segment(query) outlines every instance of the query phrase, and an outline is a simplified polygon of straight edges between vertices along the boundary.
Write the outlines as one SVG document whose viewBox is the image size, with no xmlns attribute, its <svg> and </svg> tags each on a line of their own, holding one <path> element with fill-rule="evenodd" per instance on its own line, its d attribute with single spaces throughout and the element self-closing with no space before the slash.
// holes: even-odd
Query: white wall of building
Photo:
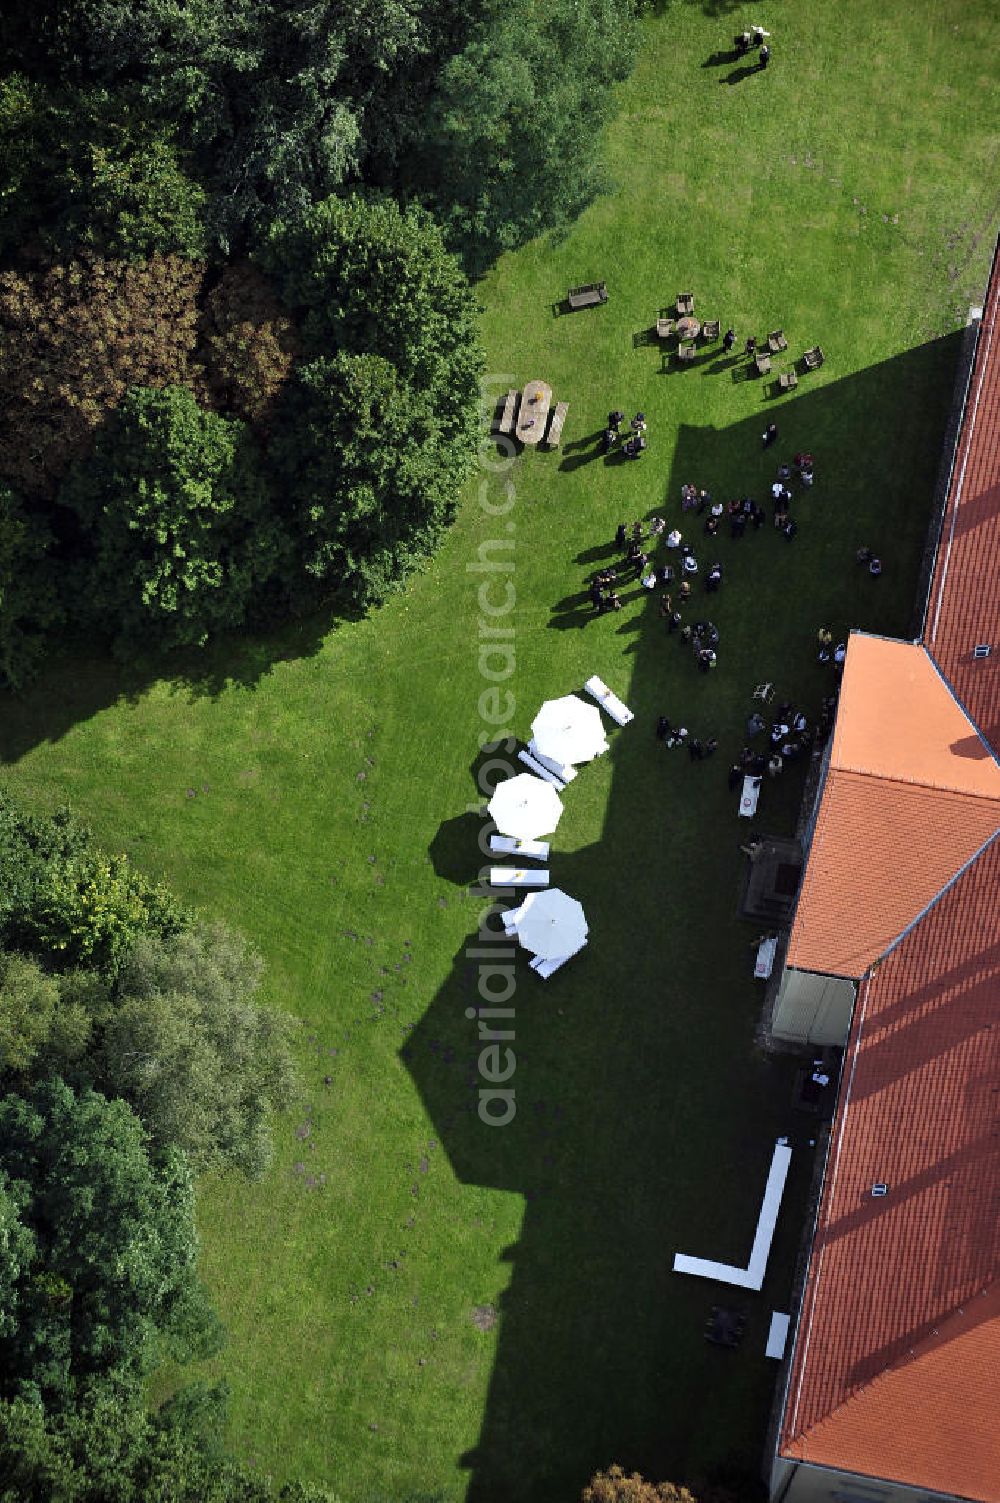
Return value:
<svg viewBox="0 0 1000 1503">
<path fill-rule="evenodd" d="M 851 1021 L 856 991 L 855 983 L 849 979 L 786 967 L 781 979 L 772 1018 L 771 1032 L 775 1038 L 798 1044 L 842 1046 L 846 1043 Z"/>
</svg>

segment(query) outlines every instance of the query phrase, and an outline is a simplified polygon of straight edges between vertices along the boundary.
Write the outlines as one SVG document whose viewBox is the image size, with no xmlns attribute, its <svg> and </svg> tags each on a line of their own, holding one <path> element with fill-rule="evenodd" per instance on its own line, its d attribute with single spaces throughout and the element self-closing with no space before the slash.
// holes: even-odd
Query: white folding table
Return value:
<svg viewBox="0 0 1000 1503">
<path fill-rule="evenodd" d="M 492 886 L 503 887 L 543 888 L 549 886 L 550 874 L 545 870 L 510 867 L 490 867 L 489 872 L 489 881 Z"/>
<path fill-rule="evenodd" d="M 543 861 L 549 859 L 550 845 L 548 841 L 523 840 L 494 833 L 490 837 L 490 850 L 495 855 L 509 855 L 524 859 Z"/>
<path fill-rule="evenodd" d="M 751 818 L 756 813 L 759 797 L 760 786 L 762 780 L 759 775 L 745 775 L 739 809 L 739 813 L 742 817 Z"/>
<path fill-rule="evenodd" d="M 584 689 L 621 727 L 628 724 L 635 716 L 598 676 L 594 675 L 585 682 Z"/>
</svg>

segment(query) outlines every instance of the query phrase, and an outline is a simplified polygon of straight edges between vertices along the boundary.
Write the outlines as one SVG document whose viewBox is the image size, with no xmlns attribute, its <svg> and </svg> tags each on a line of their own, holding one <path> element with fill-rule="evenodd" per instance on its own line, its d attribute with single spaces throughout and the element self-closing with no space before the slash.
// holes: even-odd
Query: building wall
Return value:
<svg viewBox="0 0 1000 1503">
<path fill-rule="evenodd" d="M 786 967 L 781 979 L 772 1017 L 771 1032 L 775 1038 L 798 1044 L 843 1046 L 847 1040 L 856 992 L 855 983 L 848 979 Z"/>
<path fill-rule="evenodd" d="M 957 1495 L 940 1493 L 799 1462 L 777 1457 L 772 1468 L 770 1503 L 957 1503 Z"/>
</svg>

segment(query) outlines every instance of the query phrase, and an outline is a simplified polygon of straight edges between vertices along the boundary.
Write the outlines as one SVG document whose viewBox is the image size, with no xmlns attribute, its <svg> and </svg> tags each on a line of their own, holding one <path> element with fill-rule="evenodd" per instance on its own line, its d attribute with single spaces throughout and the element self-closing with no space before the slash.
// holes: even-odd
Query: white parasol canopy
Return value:
<svg viewBox="0 0 1000 1503">
<path fill-rule="evenodd" d="M 505 780 L 498 785 L 488 806 L 488 812 L 500 833 L 521 840 L 536 840 L 556 829 L 564 807 L 553 785 L 529 773 L 523 773 Z"/>
<path fill-rule="evenodd" d="M 572 764 L 588 761 L 608 750 L 608 745 L 600 712 L 597 707 L 586 703 L 574 695 L 565 696 L 545 702 L 532 723 L 534 745 L 543 756 L 563 764 Z"/>
<path fill-rule="evenodd" d="M 522 915 L 516 925 L 516 932 L 521 946 L 544 959 L 553 959 L 574 953 L 586 941 L 588 926 L 582 905 L 559 888 L 553 888 L 531 894 L 522 906 Z"/>
</svg>

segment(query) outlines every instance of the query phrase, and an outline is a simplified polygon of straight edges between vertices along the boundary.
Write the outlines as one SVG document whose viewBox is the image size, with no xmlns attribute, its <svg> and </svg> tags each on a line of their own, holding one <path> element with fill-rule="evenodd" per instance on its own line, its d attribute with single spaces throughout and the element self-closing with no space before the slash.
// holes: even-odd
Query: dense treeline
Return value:
<svg viewBox="0 0 1000 1503">
<path fill-rule="evenodd" d="M 185 910 L 165 888 L 144 878 L 123 856 L 107 856 L 67 811 L 46 819 L 30 815 L 0 796 L 0 1499 L 105 1503 L 137 1499 L 271 1500 L 273 1489 L 222 1454 L 225 1392 L 191 1385 L 153 1415 L 146 1412 L 146 1382 L 165 1356 L 179 1364 L 217 1352 L 224 1336 L 195 1269 L 194 1174 L 210 1168 L 229 1168 L 257 1177 L 270 1161 L 272 1115 L 290 1101 L 294 1088 L 289 1022 L 256 1002 L 261 962 L 238 936 Z M 326 1494 L 293 1488 L 281 1497 L 322 1500 Z"/>
<path fill-rule="evenodd" d="M 472 267 L 577 211 L 598 186 L 598 134 L 610 111 L 612 84 L 629 74 L 637 39 L 629 0 L 548 0 L 544 6 L 512 8 L 487 0 L 232 0 L 224 6 L 151 0 L 10 0 L 0 49 L 0 69 L 12 79 L 0 130 L 21 142 L 23 160 L 48 161 L 54 180 L 40 183 L 29 170 L 19 177 L 21 202 L 39 194 L 24 222 L 66 250 L 80 235 L 59 184 L 72 185 L 92 235 L 117 235 L 123 214 L 133 222 L 135 241 L 100 244 L 104 254 L 145 254 L 151 248 L 198 254 L 198 223 L 210 243 L 228 252 L 253 249 L 276 217 L 289 218 L 343 188 L 362 184 L 425 203 L 448 229 L 449 242 Z"/>
<path fill-rule="evenodd" d="M 493 0 L 373 0 L 232 0 L 227 6 L 159 0 L 12 0 L 0 41 L 0 632 L 0 686 L 21 688 L 37 671 L 52 632 L 85 633 L 124 652 L 200 648 L 215 632 L 332 604 L 357 611 L 379 602 L 438 542 L 470 466 L 477 411 L 476 304 L 467 280 L 500 251 L 574 215 L 598 188 L 598 136 L 636 46 L 631 0 L 556 0 L 515 12 Z"/>
<path fill-rule="evenodd" d="M 313 608 L 329 600 L 360 610 L 379 601 L 432 549 L 450 518 L 473 455 L 480 360 L 475 334 L 475 303 L 465 278 L 425 210 L 402 210 L 388 197 L 324 200 L 291 221 L 276 220 L 256 258 L 219 269 L 169 253 L 134 262 L 96 257 L 0 273 L 0 672 L 15 690 L 36 672 L 48 633 L 57 628 L 105 639 L 121 652 L 199 648 L 217 631 Z"/>
</svg>

